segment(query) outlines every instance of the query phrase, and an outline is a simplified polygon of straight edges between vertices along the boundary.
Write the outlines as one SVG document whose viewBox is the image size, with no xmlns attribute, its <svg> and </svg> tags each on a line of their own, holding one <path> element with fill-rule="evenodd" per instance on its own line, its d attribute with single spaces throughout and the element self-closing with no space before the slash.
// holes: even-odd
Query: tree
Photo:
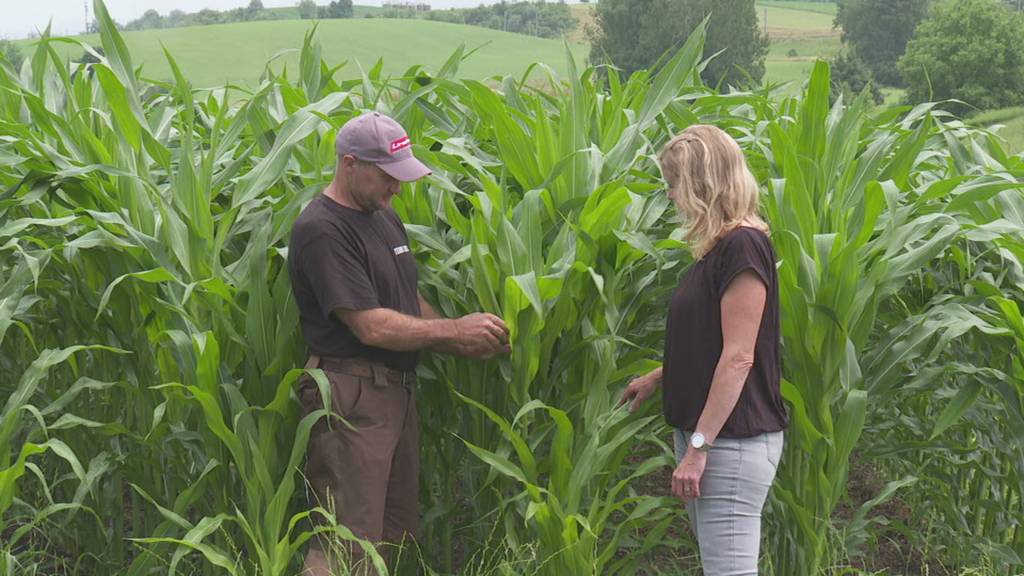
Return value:
<svg viewBox="0 0 1024 576">
<path fill-rule="evenodd" d="M 1024 16 L 996 0 L 955 0 L 936 5 L 928 19 L 921 23 L 904 56 L 898 64 L 907 84 L 907 96 L 913 102 L 937 99 L 958 99 L 981 109 L 999 108 L 1024 103 Z M 964 106 L 952 105 L 954 111 L 965 112 Z"/>
<path fill-rule="evenodd" d="M 187 20 L 187 16 L 181 9 L 175 9 L 170 12 L 165 21 L 167 27 L 177 27 L 184 26 Z"/>
<path fill-rule="evenodd" d="M 321 18 L 351 18 L 353 15 L 353 7 L 352 0 L 333 0 L 327 6 L 319 7 L 319 13 Z"/>
<path fill-rule="evenodd" d="M 711 61 L 701 74 L 708 84 L 738 85 L 746 83 L 747 77 L 759 84 L 764 72 L 764 61 L 768 48 L 768 42 L 759 29 L 754 0 L 603 0 L 595 5 L 597 27 L 591 39 L 591 60 L 600 61 L 606 57 L 627 74 L 649 67 L 668 50 L 678 47 L 710 13 L 704 52 L 705 57 L 724 51 Z"/>
<path fill-rule="evenodd" d="M 223 19 L 221 13 L 213 9 L 205 8 L 195 14 L 195 23 L 201 25 L 210 25 L 222 23 Z"/>
<path fill-rule="evenodd" d="M 126 30 L 156 29 L 164 27 L 164 19 L 155 9 L 148 9 L 141 17 L 126 24 Z"/>
<path fill-rule="evenodd" d="M 875 104 L 880 104 L 884 101 L 881 92 L 874 80 L 871 71 L 856 54 L 845 52 L 836 56 L 830 63 L 833 88 L 833 98 L 840 93 L 847 99 L 858 95 L 866 89 Z"/>
<path fill-rule="evenodd" d="M 236 9 L 240 12 L 239 19 L 245 21 L 252 21 L 260 18 L 261 14 L 264 10 L 264 6 L 261 0 L 250 0 L 249 4 L 244 8 Z"/>
<path fill-rule="evenodd" d="M 298 8 L 301 19 L 315 19 L 318 15 L 318 8 L 314 0 L 301 0 L 298 4 Z"/>
<path fill-rule="evenodd" d="M 903 82 L 896 66 L 917 26 L 927 14 L 930 0 L 839 0 L 835 24 L 842 28 L 842 40 L 851 50 L 871 71 L 874 78 L 883 85 L 902 86 Z"/>
</svg>

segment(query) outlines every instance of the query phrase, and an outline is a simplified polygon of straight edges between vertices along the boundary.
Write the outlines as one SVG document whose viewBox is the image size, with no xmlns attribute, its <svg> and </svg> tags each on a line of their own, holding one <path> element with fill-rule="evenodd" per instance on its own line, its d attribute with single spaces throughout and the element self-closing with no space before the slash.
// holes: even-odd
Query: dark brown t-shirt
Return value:
<svg viewBox="0 0 1024 576">
<path fill-rule="evenodd" d="M 337 308 L 356 310 L 390 308 L 411 316 L 420 316 L 417 286 L 418 276 L 415 260 L 409 249 L 406 232 L 398 216 L 391 209 L 368 213 L 344 207 L 321 194 L 306 206 L 293 226 L 289 248 L 288 261 L 294 297 L 298 306 L 302 331 L 311 354 L 344 358 L 359 357 L 378 362 L 397 370 L 414 370 L 419 358 L 418 352 L 398 352 L 364 345 L 333 312 Z"/>
<path fill-rule="evenodd" d="M 720 301 L 731 281 L 744 270 L 753 270 L 766 286 L 766 300 L 754 351 L 754 362 L 735 407 L 718 435 L 727 438 L 743 438 L 784 429 L 788 421 L 780 390 L 780 335 L 778 283 L 773 246 L 766 234 L 754 228 L 740 227 L 724 235 L 706 255 L 685 272 L 671 301 L 667 322 L 663 371 L 663 406 L 667 422 L 676 428 L 693 431 L 705 406 L 717 365 L 723 349 L 723 340 Z"/>
</svg>

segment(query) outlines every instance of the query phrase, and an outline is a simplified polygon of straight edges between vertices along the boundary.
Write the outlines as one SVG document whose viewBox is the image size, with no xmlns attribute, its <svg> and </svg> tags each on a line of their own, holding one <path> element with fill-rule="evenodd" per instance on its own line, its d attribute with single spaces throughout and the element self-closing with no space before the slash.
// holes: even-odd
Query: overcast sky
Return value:
<svg viewBox="0 0 1024 576">
<path fill-rule="evenodd" d="M 52 21 L 54 34 L 76 34 L 84 31 L 86 19 L 86 4 L 88 4 L 89 18 L 92 19 L 92 0 L 0 0 L 0 37 L 9 39 L 25 37 L 31 33 L 45 28 L 48 22 Z M 195 12 L 204 8 L 223 10 L 248 5 L 249 0 L 106 0 L 106 6 L 114 19 L 123 24 L 142 15 L 147 9 L 154 9 L 166 16 L 171 10 L 179 9 L 185 12 Z M 475 6 L 492 0 L 426 0 L 434 8 Z M 275 7 L 295 5 L 299 0 L 262 0 L 265 7 Z M 381 5 L 381 0 L 355 0 L 353 4 L 366 5 Z M 317 0 L 317 4 L 327 4 L 329 0 Z"/>
</svg>

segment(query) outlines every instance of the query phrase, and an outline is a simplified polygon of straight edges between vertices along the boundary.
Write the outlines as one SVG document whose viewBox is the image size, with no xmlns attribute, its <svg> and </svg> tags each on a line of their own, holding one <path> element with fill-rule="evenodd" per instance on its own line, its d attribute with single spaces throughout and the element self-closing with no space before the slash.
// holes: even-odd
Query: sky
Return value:
<svg viewBox="0 0 1024 576">
<path fill-rule="evenodd" d="M 65 35 L 81 33 L 85 29 L 87 3 L 90 21 L 93 17 L 92 0 L 0 0 L 0 38 L 12 39 L 23 38 L 34 32 L 43 30 L 51 20 L 54 34 Z M 248 5 L 249 0 L 106 0 L 107 9 L 115 20 L 123 24 L 140 16 L 149 9 L 155 9 L 164 16 L 176 8 L 185 12 L 195 12 L 205 8 L 224 10 Z M 491 2 L 479 0 L 425 0 L 434 8 L 467 7 Z M 262 0 L 265 7 L 295 6 L 299 0 Z M 383 0 L 355 0 L 353 4 L 368 5 L 380 5 Z M 317 4 L 327 4 L 329 0 L 317 0 Z"/>
</svg>

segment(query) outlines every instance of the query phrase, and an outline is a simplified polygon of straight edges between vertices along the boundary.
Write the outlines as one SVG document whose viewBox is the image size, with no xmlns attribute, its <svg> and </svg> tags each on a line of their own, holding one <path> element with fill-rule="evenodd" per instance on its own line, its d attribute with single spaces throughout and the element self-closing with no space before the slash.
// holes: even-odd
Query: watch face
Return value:
<svg viewBox="0 0 1024 576">
<path fill-rule="evenodd" d="M 691 446 L 698 450 L 704 447 L 705 443 L 705 437 L 700 433 L 695 433 L 691 435 L 690 442 Z"/>
</svg>

